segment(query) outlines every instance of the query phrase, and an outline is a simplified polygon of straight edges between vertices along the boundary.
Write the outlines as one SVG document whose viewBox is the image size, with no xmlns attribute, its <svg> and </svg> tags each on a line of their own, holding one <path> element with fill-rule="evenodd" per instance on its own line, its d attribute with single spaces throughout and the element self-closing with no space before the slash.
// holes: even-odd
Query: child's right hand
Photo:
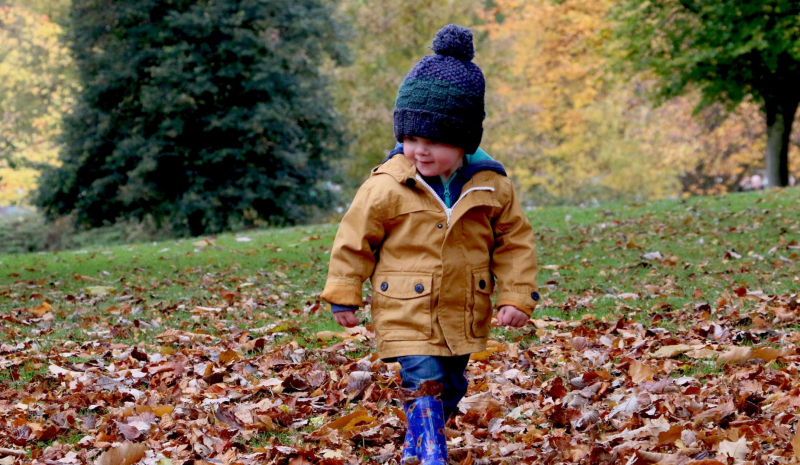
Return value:
<svg viewBox="0 0 800 465">
<path fill-rule="evenodd" d="M 342 326 L 350 328 L 355 326 L 358 324 L 358 320 L 355 315 L 355 311 L 344 311 L 342 312 L 337 312 L 333 314 L 336 322 Z"/>
</svg>

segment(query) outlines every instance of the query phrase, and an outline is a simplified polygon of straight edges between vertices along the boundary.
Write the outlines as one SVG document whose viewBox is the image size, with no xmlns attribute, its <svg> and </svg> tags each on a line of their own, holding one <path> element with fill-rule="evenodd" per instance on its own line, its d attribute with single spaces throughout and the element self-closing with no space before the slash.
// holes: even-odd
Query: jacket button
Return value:
<svg viewBox="0 0 800 465">
<path fill-rule="evenodd" d="M 380 286 L 381 291 L 385 291 L 384 292 L 388 289 L 388 283 L 386 282 L 382 282 Z"/>
<path fill-rule="evenodd" d="M 415 292 L 419 294 L 423 292 L 424 290 L 424 286 L 421 284 L 416 284 L 414 288 Z"/>
<path fill-rule="evenodd" d="M 534 301 L 538 301 L 540 300 L 540 296 L 538 292 L 533 292 L 532 291 L 531 296 Z"/>
<path fill-rule="evenodd" d="M 414 187 L 416 184 L 416 180 L 412 178 L 407 178 L 405 182 L 407 186 L 412 187 Z"/>
<path fill-rule="evenodd" d="M 479 286 L 482 290 L 486 288 L 486 281 L 482 279 L 479 282 Z"/>
<path fill-rule="evenodd" d="M 441 229 L 443 228 L 443 224 L 442 223 L 438 223 L 440 224 L 437 224 L 437 228 Z"/>
</svg>

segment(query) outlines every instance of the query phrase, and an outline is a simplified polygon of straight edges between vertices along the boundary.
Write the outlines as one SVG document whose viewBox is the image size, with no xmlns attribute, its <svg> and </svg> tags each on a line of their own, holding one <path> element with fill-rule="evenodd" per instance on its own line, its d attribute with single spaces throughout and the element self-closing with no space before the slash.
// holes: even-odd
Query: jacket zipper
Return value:
<svg viewBox="0 0 800 465">
<path fill-rule="evenodd" d="M 434 197 L 441 205 L 445 211 L 446 215 L 446 222 L 448 229 L 450 225 L 450 220 L 452 212 L 459 202 L 469 193 L 473 191 L 489 191 L 493 192 L 496 190 L 492 187 L 473 187 L 462 193 L 461 195 L 452 207 L 448 208 L 444 201 L 438 196 L 433 188 L 417 173 L 416 178 Z"/>
<path fill-rule="evenodd" d="M 456 174 L 454 172 L 446 182 L 443 182 L 444 194 L 444 201 L 447 206 L 450 206 L 451 202 L 449 185 L 454 178 Z"/>
</svg>

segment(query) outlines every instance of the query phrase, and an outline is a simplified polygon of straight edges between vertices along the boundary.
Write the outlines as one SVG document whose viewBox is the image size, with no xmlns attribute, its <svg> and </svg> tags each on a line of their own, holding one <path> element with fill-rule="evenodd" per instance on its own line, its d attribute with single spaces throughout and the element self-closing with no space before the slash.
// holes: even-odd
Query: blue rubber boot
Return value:
<svg viewBox="0 0 800 465">
<path fill-rule="evenodd" d="M 412 431 L 410 427 L 407 430 L 403 446 L 401 461 L 401 465 L 409 465 L 418 464 L 419 460 L 417 456 L 416 447 L 416 438 L 412 435 Z"/>
<path fill-rule="evenodd" d="M 415 440 L 414 450 L 419 463 L 423 465 L 448 465 L 443 408 L 441 400 L 432 396 L 427 396 L 415 399 L 405 404 L 405 410 L 408 421 L 408 430 L 406 438 Z M 403 464 L 414 463 L 410 458 L 406 461 L 405 447 Z"/>
</svg>

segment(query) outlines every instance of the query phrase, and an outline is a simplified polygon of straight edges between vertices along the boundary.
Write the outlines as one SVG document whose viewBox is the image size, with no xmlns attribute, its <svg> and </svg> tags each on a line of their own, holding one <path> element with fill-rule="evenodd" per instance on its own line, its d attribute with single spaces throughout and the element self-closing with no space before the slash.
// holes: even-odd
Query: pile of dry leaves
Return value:
<svg viewBox="0 0 800 465">
<path fill-rule="evenodd" d="M 800 375 L 798 295 L 755 295 L 744 292 L 716 302 L 675 310 L 656 305 L 649 309 L 632 309 L 619 304 L 622 318 L 598 318 L 590 313 L 573 321 L 550 318 L 532 320 L 521 343 L 492 341 L 485 352 L 474 354 L 469 366 L 470 390 L 460 406 L 462 414 L 448 428 L 451 462 L 460 464 L 517 463 L 700 464 L 799 463 Z M 278 323 L 257 332 L 233 329 L 223 338 L 171 329 L 161 333 L 151 345 L 131 346 L 106 340 L 52 349 L 48 354 L 34 351 L 30 342 L 0 346 L 0 362 L 13 380 L 14 371 L 31 364 L 48 369 L 20 389 L 6 389 L 0 396 L 0 465 L 19 463 L 128 465 L 137 462 L 149 465 L 398 463 L 406 423 L 398 393 L 398 365 L 384 363 L 365 349 L 375 336 L 365 327 L 342 333 L 303 334 L 300 328 Z M 670 330 L 637 322 L 671 321 Z M 316 348 L 298 345 L 299 338 L 315 341 Z"/>
</svg>

